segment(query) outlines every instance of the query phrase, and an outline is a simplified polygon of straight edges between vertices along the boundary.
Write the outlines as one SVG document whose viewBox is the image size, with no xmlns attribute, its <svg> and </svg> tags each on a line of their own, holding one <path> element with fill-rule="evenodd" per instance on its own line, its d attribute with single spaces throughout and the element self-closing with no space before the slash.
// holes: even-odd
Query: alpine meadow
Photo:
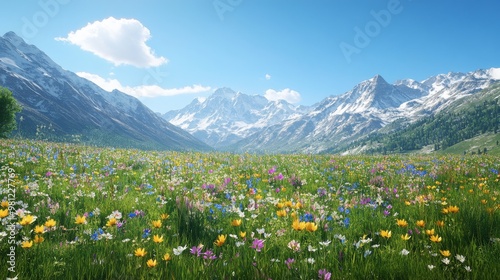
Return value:
<svg viewBox="0 0 500 280">
<path fill-rule="evenodd" d="M 211 279 L 493 279 L 499 272 L 500 237 L 499 164 L 497 157 L 485 155 L 452 156 L 406 155 L 374 156 L 302 155 L 257 155 L 249 154 L 145 151 L 130 149 L 98 148 L 72 144 L 19 140 L 1 140 L 2 184 L 1 220 L 1 261 L 10 267 L 1 271 L 1 277 L 17 276 L 22 279 Z"/>
</svg>

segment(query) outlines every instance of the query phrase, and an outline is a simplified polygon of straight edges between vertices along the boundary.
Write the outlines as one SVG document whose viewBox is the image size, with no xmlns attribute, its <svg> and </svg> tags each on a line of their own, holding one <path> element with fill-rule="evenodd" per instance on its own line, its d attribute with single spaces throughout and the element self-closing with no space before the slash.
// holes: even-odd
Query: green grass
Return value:
<svg viewBox="0 0 500 280">
<path fill-rule="evenodd" d="M 113 149 L 22 140 L 0 140 L 0 176 L 1 200 L 9 202 L 9 190 L 15 190 L 15 197 L 7 207 L 5 202 L 0 210 L 11 209 L 1 221 L 0 261 L 6 265 L 11 245 L 15 250 L 15 272 L 4 265 L 0 268 L 0 278 L 37 279 L 63 278 L 68 279 L 323 279 L 327 273 L 333 279 L 494 279 L 499 273 L 500 238 L 499 159 L 493 155 L 403 155 L 381 156 L 293 155 L 258 155 L 248 154 L 141 151 L 129 149 Z M 56 226 L 38 234 L 34 231 L 51 219 L 56 220 Z M 16 243 L 10 244 L 10 220 L 17 228 L 11 233 Z M 427 232 L 433 231 L 442 241 L 433 242 Z M 86 216 L 85 224 L 76 224 L 76 216 Z M 139 247 L 146 251 L 144 258 L 134 255 Z M 28 214 L 36 218 L 32 223 L 22 224 Z M 381 230 L 391 231 L 391 238 L 381 236 Z M 31 248 L 22 248 L 22 241 L 32 242 Z M 305 228 L 293 227 L 297 218 Z M 226 238 L 224 242 L 215 243 L 221 234 Z M 233 220 L 241 220 L 241 226 L 232 226 Z M 397 220 L 406 222 L 408 226 L 398 226 Z M 109 224 L 113 215 L 119 224 Z M 154 242 L 154 235 L 163 239 L 160 243 Z M 420 219 L 426 223 L 423 227 L 416 224 Z M 158 263 L 153 267 L 148 267 L 148 261 Z M 189 252 L 198 246 L 199 254 Z M 404 234 L 411 236 L 409 240 L 401 239 Z M 447 258 L 441 254 L 446 251 L 451 253 Z M 44 237 L 40 244 L 32 241 Z M 163 260 L 167 253 L 171 260 Z"/>
<path fill-rule="evenodd" d="M 485 150 L 483 149 L 486 148 L 489 155 L 500 156 L 500 145 L 496 145 L 498 141 L 500 144 L 500 134 L 486 133 L 470 139 L 461 142 L 449 147 L 442 151 L 439 151 L 439 153 L 444 154 L 464 154 L 465 151 L 467 154 L 476 153 L 477 155 L 479 149 L 481 153 Z"/>
</svg>

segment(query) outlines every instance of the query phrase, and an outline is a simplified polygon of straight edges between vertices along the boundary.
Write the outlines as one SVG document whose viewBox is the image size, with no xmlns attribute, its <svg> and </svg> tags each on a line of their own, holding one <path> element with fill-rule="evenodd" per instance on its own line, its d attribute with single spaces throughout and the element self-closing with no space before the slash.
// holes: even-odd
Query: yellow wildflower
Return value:
<svg viewBox="0 0 500 280">
<path fill-rule="evenodd" d="M 388 230 L 381 230 L 380 232 L 380 236 L 382 236 L 384 238 L 388 239 L 392 236 L 392 232 Z"/>
<path fill-rule="evenodd" d="M 442 238 L 438 235 L 432 235 L 430 238 L 431 241 L 437 243 L 441 242 L 442 240 Z"/>
<path fill-rule="evenodd" d="M 310 232 L 313 232 L 317 230 L 318 226 L 313 222 L 307 222 L 305 226 L 305 229 Z"/>
<path fill-rule="evenodd" d="M 45 240 L 44 239 L 42 236 L 36 235 L 35 235 L 34 242 L 37 244 L 41 243 Z"/>
<path fill-rule="evenodd" d="M 459 211 L 459 207 L 457 206 L 451 206 L 451 205 L 447 208 L 449 213 L 457 213 Z"/>
<path fill-rule="evenodd" d="M 286 217 L 287 215 L 287 214 L 286 210 L 282 209 L 283 210 L 278 210 L 276 213 L 277 216 L 280 217 Z"/>
<path fill-rule="evenodd" d="M 49 228 L 56 226 L 56 221 L 54 219 L 50 219 L 45 222 L 45 226 Z"/>
<path fill-rule="evenodd" d="M 171 257 L 169 253 L 167 253 L 163 256 L 163 260 L 168 262 L 169 261 L 171 260 Z"/>
<path fill-rule="evenodd" d="M 107 227 L 111 227 L 116 225 L 117 223 L 117 219 L 113 217 L 111 218 L 110 218 L 106 224 Z"/>
<path fill-rule="evenodd" d="M 27 249 L 27 248 L 31 248 L 33 245 L 33 241 L 24 241 L 21 243 L 21 247 Z"/>
<path fill-rule="evenodd" d="M 431 230 L 425 230 L 426 235 L 430 235 L 428 236 L 433 235 L 434 235 L 435 231 L 434 229 L 429 229 Z"/>
<path fill-rule="evenodd" d="M 227 236 L 225 235 L 218 235 L 218 236 L 217 240 L 214 242 L 214 246 L 215 245 L 219 247 L 220 247 L 225 243 L 226 239 Z"/>
<path fill-rule="evenodd" d="M 154 220 L 156 221 L 152 221 L 152 226 L 155 228 L 159 228 L 163 225 L 162 224 L 161 220 Z"/>
<path fill-rule="evenodd" d="M 425 228 L 425 224 L 426 224 L 424 220 L 418 220 L 416 223 L 416 225 L 423 228 L 424 226 Z"/>
<path fill-rule="evenodd" d="M 306 226 L 306 223 L 305 222 L 301 222 L 297 219 L 295 219 L 292 224 L 292 228 L 298 231 L 304 230 Z"/>
<path fill-rule="evenodd" d="M 24 216 L 20 222 L 21 225 L 23 226 L 28 225 L 34 222 L 37 219 L 33 216 L 31 215 L 28 215 Z"/>
<path fill-rule="evenodd" d="M 408 225 L 407 221 L 404 219 L 397 219 L 397 225 L 400 227 L 407 227 Z"/>
<path fill-rule="evenodd" d="M 78 215 L 75 219 L 75 223 L 78 224 L 85 224 L 87 223 L 86 218 L 87 217 L 83 216 Z"/>
<path fill-rule="evenodd" d="M 161 219 L 164 220 L 168 219 L 170 216 L 169 214 L 164 213 L 162 214 L 161 215 Z"/>
<path fill-rule="evenodd" d="M 232 219 L 231 225 L 234 227 L 240 226 L 242 224 L 242 220 L 240 219 L 234 219 L 233 221 Z"/>
<path fill-rule="evenodd" d="M 147 253 L 144 248 L 137 248 L 134 252 L 135 256 L 140 257 L 144 257 Z"/>
<path fill-rule="evenodd" d="M 8 216 L 9 214 L 9 213 L 8 209 L 2 209 L 4 210 L 0 210 L 0 218 L 3 218 Z"/>
<path fill-rule="evenodd" d="M 405 235 L 401 235 L 401 239 L 406 241 L 410 239 L 411 238 L 410 234 L 409 236 L 407 232 Z"/>
<path fill-rule="evenodd" d="M 152 268 L 156 266 L 157 265 L 157 261 L 152 259 L 149 259 L 147 262 L 147 266 L 150 268 Z"/>
<path fill-rule="evenodd" d="M 163 236 L 155 235 L 153 236 L 153 240 L 155 243 L 159 243 L 163 242 Z"/>
<path fill-rule="evenodd" d="M 45 227 L 42 225 L 39 225 L 35 226 L 34 232 L 38 234 L 43 234 L 45 231 Z"/>
<path fill-rule="evenodd" d="M 449 250 L 439 250 L 442 256 L 447 257 L 449 257 L 451 254 Z"/>
<path fill-rule="evenodd" d="M 1 205 L 2 208 L 8 208 L 9 204 L 10 203 L 6 200 L 5 200 L 3 201 L 2 201 L 0 205 Z"/>
</svg>

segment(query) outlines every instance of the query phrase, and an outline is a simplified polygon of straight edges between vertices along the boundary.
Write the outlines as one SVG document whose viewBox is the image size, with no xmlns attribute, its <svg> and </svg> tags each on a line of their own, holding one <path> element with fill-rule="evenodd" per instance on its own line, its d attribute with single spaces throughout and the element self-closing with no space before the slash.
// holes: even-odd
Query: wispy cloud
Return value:
<svg viewBox="0 0 500 280">
<path fill-rule="evenodd" d="M 272 101 L 280 100 L 284 100 L 290 103 L 296 103 L 300 102 L 301 98 L 301 96 L 299 92 L 287 88 L 280 91 L 277 91 L 273 89 L 267 89 L 264 96 L 269 100 Z"/>
<path fill-rule="evenodd" d="M 95 21 L 78 30 L 70 32 L 65 38 L 59 37 L 55 40 L 68 42 L 78 46 L 82 49 L 90 52 L 116 65 L 131 65 L 142 68 L 151 67 L 155 67 L 167 63 L 167 59 L 163 57 L 155 55 L 153 51 L 145 42 L 151 38 L 149 29 L 142 25 L 142 23 L 135 19 L 117 19 L 110 17 L 101 21 Z"/>
<path fill-rule="evenodd" d="M 163 96 L 170 96 L 188 94 L 194 94 L 208 92 L 212 89 L 208 86 L 195 85 L 187 86 L 179 88 L 163 88 L 157 85 L 144 85 L 133 87 L 127 86 L 123 86 L 118 80 L 114 79 L 106 79 L 98 75 L 84 72 L 76 72 L 77 75 L 93 82 L 100 87 L 107 91 L 111 91 L 115 89 L 135 97 L 142 97 L 149 98 Z"/>
<path fill-rule="evenodd" d="M 271 79 L 271 75 L 270 74 L 266 74 L 265 77 L 266 80 L 270 80 Z"/>
</svg>

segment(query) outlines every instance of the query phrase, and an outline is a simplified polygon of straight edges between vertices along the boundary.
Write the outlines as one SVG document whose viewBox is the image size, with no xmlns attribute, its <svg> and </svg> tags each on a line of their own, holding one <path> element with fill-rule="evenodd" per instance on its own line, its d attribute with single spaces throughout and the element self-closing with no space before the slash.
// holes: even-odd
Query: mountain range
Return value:
<svg viewBox="0 0 500 280">
<path fill-rule="evenodd" d="M 79 77 L 75 73 L 65 70 L 53 61 L 43 52 L 33 45 L 28 44 L 13 32 L 7 32 L 0 40 L 0 85 L 12 91 L 14 98 L 19 102 L 23 109 L 18 115 L 18 129 L 15 133 L 28 138 L 71 141 L 76 139 L 80 142 L 91 144 L 148 149 L 196 150 L 209 151 L 211 148 L 185 131 L 171 124 L 152 111 L 135 98 L 116 90 L 109 93 L 86 79 Z"/>
<path fill-rule="evenodd" d="M 370 79 L 363 81 L 344 94 L 328 97 L 311 107 L 297 107 L 285 101 L 269 101 L 258 95 L 251 96 L 226 88 L 218 89 L 205 100 L 197 99 L 183 109 L 167 112 L 163 117 L 191 133 L 199 139 L 219 149 L 237 152 L 246 152 L 315 153 L 340 151 L 362 137 L 387 127 L 394 129 L 441 111 L 457 101 L 470 96 L 500 81 L 500 68 L 492 68 L 465 73 L 457 73 L 439 74 L 420 82 L 410 79 L 401 80 L 390 85 L 382 76 L 377 75 Z"/>
<path fill-rule="evenodd" d="M 206 98 L 197 98 L 184 108 L 160 114 L 152 111 L 135 98 L 117 90 L 109 92 L 61 67 L 35 46 L 29 44 L 12 32 L 7 32 L 0 40 L 0 86 L 8 88 L 24 109 L 18 116 L 18 129 L 14 134 L 29 138 L 81 142 L 88 144 L 132 148 L 209 151 L 214 149 L 233 152 L 293 153 L 334 153 L 348 150 L 352 143 L 359 143 L 369 135 L 399 130 L 454 106 L 461 100 L 465 100 L 494 85 L 500 81 L 500 68 L 482 69 L 466 73 L 454 73 L 440 74 L 421 81 L 406 79 L 390 84 L 382 76 L 377 75 L 356 85 L 350 90 L 340 95 L 327 97 L 312 106 L 296 106 L 283 100 L 271 101 L 260 95 L 249 95 L 226 88 L 219 88 Z"/>
</svg>

